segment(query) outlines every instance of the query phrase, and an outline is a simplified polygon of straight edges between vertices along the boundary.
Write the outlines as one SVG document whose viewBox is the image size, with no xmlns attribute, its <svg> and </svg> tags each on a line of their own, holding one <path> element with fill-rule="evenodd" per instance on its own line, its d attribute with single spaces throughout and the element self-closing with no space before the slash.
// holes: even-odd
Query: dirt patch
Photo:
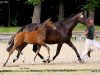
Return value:
<svg viewBox="0 0 100 75">
<path fill-rule="evenodd" d="M 57 58 L 55 60 L 48 64 L 44 64 L 40 58 L 38 57 L 37 57 L 35 62 L 33 61 L 35 54 L 32 50 L 32 45 L 28 45 L 23 51 L 24 56 L 21 55 L 19 59 L 20 60 L 18 60 L 14 63 L 12 63 L 12 59 L 16 56 L 17 52 L 17 51 L 14 52 L 11 57 L 6 67 L 2 67 L 2 66 L 6 59 L 8 55 L 8 52 L 6 51 L 7 45 L 7 43 L 3 43 L 1 44 L 0 42 L 0 50 L 1 48 L 0 53 L 0 75 L 14 75 L 12 74 L 16 75 L 20 74 L 27 75 L 39 75 L 43 74 L 48 75 L 56 75 L 54 74 L 61 75 L 78 75 L 76 74 L 83 75 L 99 75 L 100 73 L 100 53 L 99 55 L 100 51 L 98 50 L 94 51 L 91 56 L 85 64 L 82 64 L 78 62 L 75 52 L 67 45 L 65 43 L 61 49 L 61 51 Z M 81 54 L 83 50 L 83 43 L 78 42 L 74 42 L 74 43 L 78 50 L 79 54 Z M 54 55 L 55 55 L 56 51 L 56 46 L 58 45 L 54 44 L 56 45 L 49 45 L 49 46 L 51 50 L 50 52 L 51 56 L 51 60 Z M 47 54 L 48 54 L 46 49 L 43 46 L 40 52 L 45 58 L 46 60 Z M 25 61 L 23 64 L 23 60 Z"/>
</svg>

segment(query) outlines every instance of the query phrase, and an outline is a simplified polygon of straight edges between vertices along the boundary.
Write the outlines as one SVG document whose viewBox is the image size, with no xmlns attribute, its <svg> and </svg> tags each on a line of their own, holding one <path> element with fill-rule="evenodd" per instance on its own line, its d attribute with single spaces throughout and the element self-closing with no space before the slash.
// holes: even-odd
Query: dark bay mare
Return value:
<svg viewBox="0 0 100 75">
<path fill-rule="evenodd" d="M 71 16 L 61 21 L 58 21 L 54 23 L 56 27 L 56 30 L 47 29 L 46 34 L 47 35 L 46 38 L 46 43 L 49 44 L 57 44 L 57 50 L 55 56 L 54 55 L 53 60 L 57 57 L 60 52 L 61 48 L 63 44 L 64 43 L 68 44 L 75 52 L 78 58 L 79 62 L 81 62 L 82 61 L 78 52 L 76 48 L 71 41 L 72 33 L 73 29 L 74 29 L 78 22 L 80 22 L 84 23 L 84 17 L 83 12 L 81 12 L 74 15 L 71 15 Z M 13 36 L 11 38 L 9 42 L 10 46 L 6 49 L 9 50 L 13 45 L 13 40 L 17 33 L 25 31 L 28 31 L 37 30 L 39 26 L 40 28 L 42 24 L 37 24 L 33 23 L 31 24 L 30 24 L 20 28 L 18 32 Z M 36 52 L 37 50 L 37 45 L 34 45 L 33 47 L 33 51 Z M 19 57 L 20 53 L 18 51 L 17 57 L 18 58 L 14 59 L 14 63 Z M 39 52 L 38 55 L 41 59 L 45 59 L 44 58 Z M 20 51 L 21 50 L 27 45 L 22 45 L 24 46 L 19 47 Z"/>
<path fill-rule="evenodd" d="M 40 47 L 43 46 L 48 50 L 48 61 L 50 57 L 50 50 L 48 46 L 47 46 L 45 42 L 46 40 L 46 32 L 48 28 L 54 29 L 55 31 L 56 27 L 51 20 L 52 19 L 46 19 L 48 20 L 44 21 L 43 25 L 35 31 L 29 32 L 21 32 L 17 34 L 16 35 L 14 39 L 14 43 L 12 48 L 8 51 L 9 53 L 8 57 L 6 61 L 3 66 L 5 66 L 9 59 L 11 55 L 15 50 L 17 48 L 23 46 L 24 43 L 24 45 L 27 44 L 25 45 L 29 44 L 33 44 L 37 45 L 37 49 L 38 48 L 36 52 L 36 54 L 34 58 L 34 62 L 36 58 L 36 57 L 40 50 Z M 20 54 L 22 50 L 20 51 L 18 48 L 17 50 Z"/>
</svg>

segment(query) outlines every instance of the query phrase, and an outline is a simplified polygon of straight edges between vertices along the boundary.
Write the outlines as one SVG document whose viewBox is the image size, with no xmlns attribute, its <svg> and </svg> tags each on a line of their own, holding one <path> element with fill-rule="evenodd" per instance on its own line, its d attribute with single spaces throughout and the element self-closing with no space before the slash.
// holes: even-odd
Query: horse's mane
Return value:
<svg viewBox="0 0 100 75">
<path fill-rule="evenodd" d="M 66 20 L 68 20 L 74 16 L 79 14 L 83 12 L 78 12 L 80 13 L 73 14 L 69 16 L 68 17 L 63 19 L 56 22 L 54 23 L 60 23 Z"/>
<path fill-rule="evenodd" d="M 65 21 L 63 20 L 67 20 L 80 13 L 80 12 L 76 14 L 73 14 L 64 19 L 60 20 L 61 21 L 56 21 L 59 23 Z"/>
</svg>

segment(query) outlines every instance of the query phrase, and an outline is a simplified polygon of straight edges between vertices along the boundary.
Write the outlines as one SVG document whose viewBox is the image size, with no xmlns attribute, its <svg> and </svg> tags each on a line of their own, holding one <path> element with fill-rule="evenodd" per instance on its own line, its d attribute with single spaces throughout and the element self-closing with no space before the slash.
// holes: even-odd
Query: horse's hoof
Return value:
<svg viewBox="0 0 100 75">
<path fill-rule="evenodd" d="M 25 62 L 23 59 L 23 64 Z"/>
<path fill-rule="evenodd" d="M 13 64 L 16 60 L 17 59 L 13 59 Z"/>
<path fill-rule="evenodd" d="M 45 63 L 48 61 L 44 60 L 41 62 Z"/>
<path fill-rule="evenodd" d="M 36 57 L 35 55 L 34 60 L 35 62 Z"/>
<path fill-rule="evenodd" d="M 3 64 L 3 66 L 4 68 L 6 64 Z"/>
<path fill-rule="evenodd" d="M 46 61 L 46 63 L 50 63 L 51 62 L 48 58 Z"/>
<path fill-rule="evenodd" d="M 83 63 L 82 64 L 86 62 L 84 60 L 80 60 L 79 63 Z"/>
<path fill-rule="evenodd" d="M 90 53 L 92 52 L 88 51 L 87 55 L 89 56 L 87 57 L 91 57 Z"/>
<path fill-rule="evenodd" d="M 54 57 L 51 59 L 54 60 L 56 58 Z"/>
<path fill-rule="evenodd" d="M 34 62 L 35 60 L 37 58 L 34 58 Z"/>
<path fill-rule="evenodd" d="M 92 56 L 90 55 L 93 50 L 91 49 L 90 49 L 87 54 L 89 58 L 90 57 Z"/>
<path fill-rule="evenodd" d="M 79 63 L 86 64 L 84 63 L 86 62 L 82 61 Z"/>
<path fill-rule="evenodd" d="M 78 59 L 79 63 L 83 62 L 82 61 L 82 59 Z"/>
</svg>

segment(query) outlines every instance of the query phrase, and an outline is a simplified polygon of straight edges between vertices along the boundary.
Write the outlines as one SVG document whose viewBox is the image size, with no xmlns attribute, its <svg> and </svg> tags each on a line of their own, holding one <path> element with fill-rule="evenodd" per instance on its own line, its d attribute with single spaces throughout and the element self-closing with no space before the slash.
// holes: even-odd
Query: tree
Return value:
<svg viewBox="0 0 100 75">
<path fill-rule="evenodd" d="M 100 0 L 87 0 L 86 6 L 85 4 L 83 9 L 89 12 L 88 16 L 91 17 L 95 18 L 94 17 L 94 11 L 96 7 L 99 7 L 100 9 Z"/>
<path fill-rule="evenodd" d="M 59 12 L 59 19 L 57 20 L 61 20 L 64 19 L 64 7 L 63 0 L 60 0 Z"/>
<path fill-rule="evenodd" d="M 33 4 L 34 6 L 33 14 L 32 19 L 32 23 L 40 23 L 41 10 L 41 4 L 42 0 L 28 0 L 27 3 L 29 4 Z"/>
<path fill-rule="evenodd" d="M 95 10 L 96 7 L 100 7 L 100 0 L 87 0 L 87 2 L 85 6 L 84 4 L 84 9 L 87 10 Z"/>
<path fill-rule="evenodd" d="M 8 27 L 10 27 L 10 0 L 8 0 Z"/>
</svg>

